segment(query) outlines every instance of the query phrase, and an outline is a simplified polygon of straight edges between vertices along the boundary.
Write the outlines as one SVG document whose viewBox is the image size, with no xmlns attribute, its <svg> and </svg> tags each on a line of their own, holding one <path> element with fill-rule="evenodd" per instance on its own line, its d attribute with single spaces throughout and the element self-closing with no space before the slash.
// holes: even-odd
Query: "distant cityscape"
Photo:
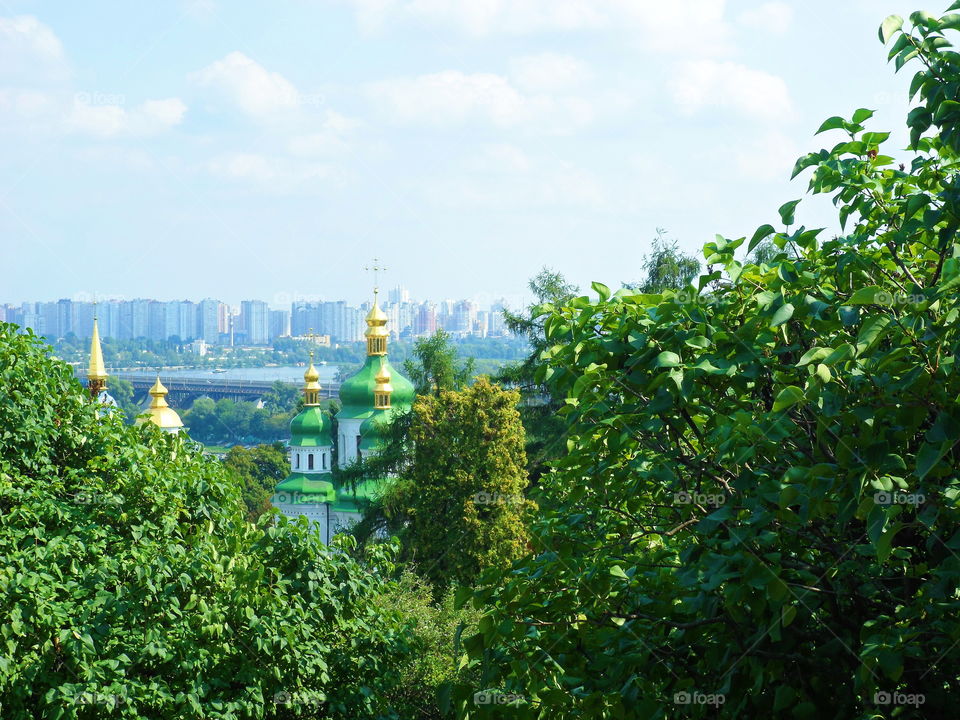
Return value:
<svg viewBox="0 0 960 720">
<path fill-rule="evenodd" d="M 364 318 L 372 303 L 354 307 L 342 300 L 328 301 L 293 300 L 289 309 L 272 310 L 268 303 L 260 300 L 244 300 L 236 308 L 211 297 L 197 302 L 187 300 L 159 301 L 150 299 L 108 300 L 96 303 L 86 300 L 64 298 L 48 302 L 25 302 L 19 305 L 0 304 L 0 321 L 12 322 L 53 340 L 73 335 L 79 338 L 90 338 L 96 313 L 100 337 L 125 340 L 142 338 L 155 341 L 177 340 L 184 343 L 230 346 L 235 345 L 269 345 L 279 338 L 314 336 L 315 341 L 322 344 L 338 344 L 364 341 Z M 406 288 L 399 286 L 387 292 L 379 303 L 389 317 L 388 327 L 394 338 L 423 337 L 442 329 L 457 337 L 502 337 L 509 334 L 503 319 L 504 300 L 483 308 L 471 300 L 412 301 Z"/>
</svg>

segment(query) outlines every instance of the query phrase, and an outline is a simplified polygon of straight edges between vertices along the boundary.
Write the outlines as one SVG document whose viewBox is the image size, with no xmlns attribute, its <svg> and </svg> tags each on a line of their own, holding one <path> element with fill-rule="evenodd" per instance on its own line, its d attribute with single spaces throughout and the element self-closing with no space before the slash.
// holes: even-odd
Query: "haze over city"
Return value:
<svg viewBox="0 0 960 720">
<path fill-rule="evenodd" d="M 783 199 L 803 195 L 804 182 L 787 183 L 796 156 L 822 144 L 811 136 L 824 116 L 865 106 L 877 110 L 875 127 L 889 130 L 906 107 L 905 78 L 875 70 L 885 59 L 876 39 L 875 19 L 899 8 L 892 2 L 732 2 L 692 0 L 665 3 L 579 0 L 473 3 L 410 0 L 301 2 L 42 3 L 12 0 L 0 10 L 0 252 L 6 268 L 0 302 L 48 301 L 83 293 L 124 298 L 273 298 L 279 294 L 367 302 L 372 281 L 362 270 L 374 255 L 386 263 L 385 286 L 403 283 L 422 297 L 524 300 L 526 280 L 547 264 L 579 284 L 631 281 L 658 226 L 696 253 L 716 232 L 736 238 L 773 219 Z M 802 203 L 797 222 L 833 227 L 825 200 Z"/>
</svg>

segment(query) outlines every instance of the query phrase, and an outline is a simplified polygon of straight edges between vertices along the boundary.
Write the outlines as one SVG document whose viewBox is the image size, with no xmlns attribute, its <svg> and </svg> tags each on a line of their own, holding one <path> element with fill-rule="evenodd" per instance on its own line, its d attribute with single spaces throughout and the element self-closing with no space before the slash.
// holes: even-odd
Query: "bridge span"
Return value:
<svg viewBox="0 0 960 720">
<path fill-rule="evenodd" d="M 169 390 L 168 401 L 173 407 L 185 409 L 197 398 L 207 396 L 215 400 L 225 398 L 254 401 L 259 399 L 272 388 L 274 381 L 230 379 L 207 375 L 188 376 L 182 375 L 164 375 L 161 370 L 160 375 L 162 384 Z M 155 374 L 125 372 L 116 372 L 111 375 L 127 381 L 133 385 L 135 398 L 138 402 L 146 397 L 149 389 L 157 379 Z M 333 398 L 338 397 L 340 382 L 328 382 L 323 384 L 319 395 L 323 398 Z"/>
</svg>

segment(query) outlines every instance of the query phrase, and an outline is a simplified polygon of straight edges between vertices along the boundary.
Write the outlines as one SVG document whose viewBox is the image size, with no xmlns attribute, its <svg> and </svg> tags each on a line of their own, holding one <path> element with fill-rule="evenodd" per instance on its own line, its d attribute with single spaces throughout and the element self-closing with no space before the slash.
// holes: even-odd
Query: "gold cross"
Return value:
<svg viewBox="0 0 960 720">
<path fill-rule="evenodd" d="M 374 288 L 376 293 L 378 287 L 378 274 L 381 272 L 386 271 L 387 268 L 381 265 L 379 258 L 374 257 L 372 265 L 364 267 L 365 271 L 374 273 Z"/>
<path fill-rule="evenodd" d="M 316 337 L 314 333 L 313 328 L 309 328 L 307 336 L 311 342 L 311 348 L 309 352 L 311 361 L 312 362 L 314 354 L 314 350 L 313 348 L 316 344 Z"/>
</svg>

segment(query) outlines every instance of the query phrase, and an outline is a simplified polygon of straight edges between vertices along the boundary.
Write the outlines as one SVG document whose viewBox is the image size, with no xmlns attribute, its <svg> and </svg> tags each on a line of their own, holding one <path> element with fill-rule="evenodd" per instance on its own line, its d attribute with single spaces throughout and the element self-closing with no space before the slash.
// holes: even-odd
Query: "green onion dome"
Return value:
<svg viewBox="0 0 960 720">
<path fill-rule="evenodd" d="M 389 371 L 392 386 L 391 407 L 407 409 L 413 404 L 414 388 L 411 382 L 392 367 L 385 355 L 367 356 L 364 366 L 344 381 L 340 388 L 339 395 L 342 407 L 337 417 L 348 418 L 365 417 L 375 408 L 375 399 L 376 377 L 384 367 Z"/>
<path fill-rule="evenodd" d="M 292 420 L 290 425 L 291 435 L 290 446 L 303 447 L 324 447 L 332 445 L 330 420 L 319 406 L 307 406 Z"/>
</svg>

